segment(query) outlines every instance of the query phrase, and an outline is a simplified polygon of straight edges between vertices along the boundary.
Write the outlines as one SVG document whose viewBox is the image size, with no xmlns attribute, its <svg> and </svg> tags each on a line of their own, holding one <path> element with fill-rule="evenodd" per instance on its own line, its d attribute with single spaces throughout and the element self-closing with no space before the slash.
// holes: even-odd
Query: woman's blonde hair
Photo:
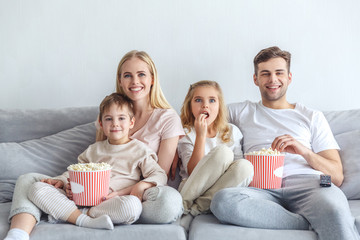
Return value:
<svg viewBox="0 0 360 240">
<path fill-rule="evenodd" d="M 166 109 L 171 108 L 171 106 L 166 99 L 161 89 L 158 77 L 158 74 L 154 63 L 150 57 L 146 52 L 142 51 L 133 50 L 124 55 L 122 59 L 120 60 L 117 71 L 116 92 L 120 93 L 125 94 L 120 84 L 122 67 L 124 63 L 128 60 L 135 57 L 145 62 L 148 66 L 150 72 L 153 78 L 153 83 L 151 87 L 150 94 L 150 103 L 153 108 L 161 108 Z"/>
<path fill-rule="evenodd" d="M 229 133 L 230 131 L 227 120 L 228 114 L 223 95 L 222 91 L 219 84 L 215 81 L 203 80 L 190 85 L 188 92 L 185 98 L 182 106 L 181 111 L 180 117 L 182 122 L 183 127 L 187 129 L 189 133 L 194 126 L 195 118 L 192 112 L 191 108 L 191 104 L 194 94 L 195 89 L 198 87 L 212 87 L 217 90 L 218 94 L 219 106 L 219 110 L 218 115 L 214 121 L 213 124 L 214 129 L 217 129 L 221 136 L 222 142 L 229 142 L 230 138 Z"/>
</svg>

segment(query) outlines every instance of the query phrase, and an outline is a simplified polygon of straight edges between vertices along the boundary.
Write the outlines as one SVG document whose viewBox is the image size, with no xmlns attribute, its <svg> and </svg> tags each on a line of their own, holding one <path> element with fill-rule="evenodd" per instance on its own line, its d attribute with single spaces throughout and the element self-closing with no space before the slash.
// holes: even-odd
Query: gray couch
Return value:
<svg viewBox="0 0 360 240">
<path fill-rule="evenodd" d="M 53 176 L 62 173 L 68 165 L 77 161 L 77 156 L 90 144 L 95 141 L 95 132 L 94 121 L 97 115 L 97 107 L 84 107 L 80 108 L 68 108 L 52 110 L 47 109 L 31 110 L 0 110 L 0 239 L 4 238 L 9 228 L 8 217 L 10 209 L 13 190 L 17 177 L 28 172 L 37 172 Z M 158 225 L 152 224 L 135 224 L 128 226 L 116 226 L 114 230 L 98 230 L 78 227 L 70 224 L 53 224 L 43 221 L 34 229 L 30 236 L 32 240 L 43 239 L 144 239 L 204 239 L 208 240 L 215 239 L 288 239 L 297 240 L 317 239 L 314 231 L 253 229 L 236 226 L 221 224 L 212 214 L 198 216 L 192 221 L 188 232 L 178 223 Z M 346 195 L 358 229 L 360 232 L 360 114 L 360 110 L 336 111 L 326 112 L 325 115 L 328 120 L 338 142 L 342 149 L 340 153 L 343 161 L 345 178 L 342 189 Z M 169 181 L 169 185 L 176 187 L 179 181 L 178 175 L 176 181 Z"/>
</svg>

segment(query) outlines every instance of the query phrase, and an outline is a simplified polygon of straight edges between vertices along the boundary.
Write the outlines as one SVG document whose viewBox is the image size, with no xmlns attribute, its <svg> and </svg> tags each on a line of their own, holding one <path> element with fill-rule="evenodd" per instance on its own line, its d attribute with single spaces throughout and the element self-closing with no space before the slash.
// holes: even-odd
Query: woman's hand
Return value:
<svg viewBox="0 0 360 240">
<path fill-rule="evenodd" d="M 141 181 L 134 185 L 134 186 L 131 191 L 130 195 L 136 196 L 137 197 L 142 201 L 145 190 L 156 185 L 153 184 L 148 182 Z"/>
<path fill-rule="evenodd" d="M 172 163 L 171 168 L 168 174 L 168 178 L 172 180 L 175 180 L 176 172 L 176 170 L 178 166 L 179 162 L 179 158 L 177 150 L 176 150 L 174 158 Z"/>
<path fill-rule="evenodd" d="M 128 187 L 127 187 L 118 191 L 114 191 L 108 194 L 107 196 L 103 197 L 103 199 L 101 200 L 105 201 L 107 200 L 115 197 L 118 196 L 130 195 L 130 193 L 132 189 L 135 185 L 133 185 Z M 111 189 L 110 191 L 112 191 Z"/>
</svg>

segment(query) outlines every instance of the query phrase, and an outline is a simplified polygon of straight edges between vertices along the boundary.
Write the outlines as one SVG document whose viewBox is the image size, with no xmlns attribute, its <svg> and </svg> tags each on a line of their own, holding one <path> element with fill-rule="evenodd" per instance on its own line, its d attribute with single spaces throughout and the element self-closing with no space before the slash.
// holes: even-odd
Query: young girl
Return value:
<svg viewBox="0 0 360 240">
<path fill-rule="evenodd" d="M 238 186 L 247 186 L 252 181 L 253 173 L 253 165 L 243 158 L 240 142 L 242 135 L 239 129 L 235 126 L 227 122 L 227 113 L 221 89 L 218 83 L 213 81 L 200 81 L 191 85 L 185 98 L 181 111 L 181 120 L 186 133 L 186 136 L 179 141 L 178 150 L 181 161 L 181 170 L 180 174 L 183 179 L 179 187 L 179 191 L 183 198 L 184 214 L 190 213 L 193 216 L 209 211 L 211 200 L 214 194 L 222 188 Z"/>
</svg>

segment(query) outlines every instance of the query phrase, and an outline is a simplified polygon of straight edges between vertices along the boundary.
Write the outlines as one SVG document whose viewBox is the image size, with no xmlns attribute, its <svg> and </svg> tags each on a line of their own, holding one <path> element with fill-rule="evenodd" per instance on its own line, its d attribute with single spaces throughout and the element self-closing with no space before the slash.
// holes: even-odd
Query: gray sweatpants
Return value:
<svg viewBox="0 0 360 240">
<path fill-rule="evenodd" d="M 11 208 L 10 213 L 8 220 L 10 222 L 12 217 L 17 214 L 22 213 L 27 213 L 33 215 L 35 218 L 37 223 L 39 223 L 42 212 L 37 206 L 28 199 L 28 191 L 33 184 L 45 178 L 50 178 L 49 176 L 41 174 L 35 173 L 30 173 L 19 176 L 17 180 L 14 191 L 13 195 Z"/>
<path fill-rule="evenodd" d="M 138 222 L 143 223 L 170 223 L 175 221 L 182 215 L 183 211 L 182 198 L 179 192 L 174 188 L 167 186 L 162 186 L 160 187 L 153 187 L 145 191 L 143 198 L 142 206 L 143 210 L 139 219 Z M 38 224 L 42 213 L 43 212 L 28 199 L 28 191 L 33 184 L 45 178 L 51 178 L 48 176 L 35 173 L 29 173 L 20 176 L 16 182 L 11 209 L 9 217 L 9 223 L 14 215 L 21 213 L 28 213 L 34 216 Z"/>
<path fill-rule="evenodd" d="M 288 177 L 283 180 L 281 189 L 266 189 L 268 190 L 253 188 L 230 188 L 221 190 L 215 194 L 211 204 L 211 210 L 216 217 L 223 223 L 228 223 L 251 228 L 282 229 L 309 229 L 309 223 L 318 236 L 319 240 L 356 240 L 360 239 L 359 234 L 356 228 L 354 218 L 351 214 L 347 199 L 341 190 L 334 185 L 327 188 L 323 188 L 319 186 L 319 175 L 297 175 Z"/>
</svg>

